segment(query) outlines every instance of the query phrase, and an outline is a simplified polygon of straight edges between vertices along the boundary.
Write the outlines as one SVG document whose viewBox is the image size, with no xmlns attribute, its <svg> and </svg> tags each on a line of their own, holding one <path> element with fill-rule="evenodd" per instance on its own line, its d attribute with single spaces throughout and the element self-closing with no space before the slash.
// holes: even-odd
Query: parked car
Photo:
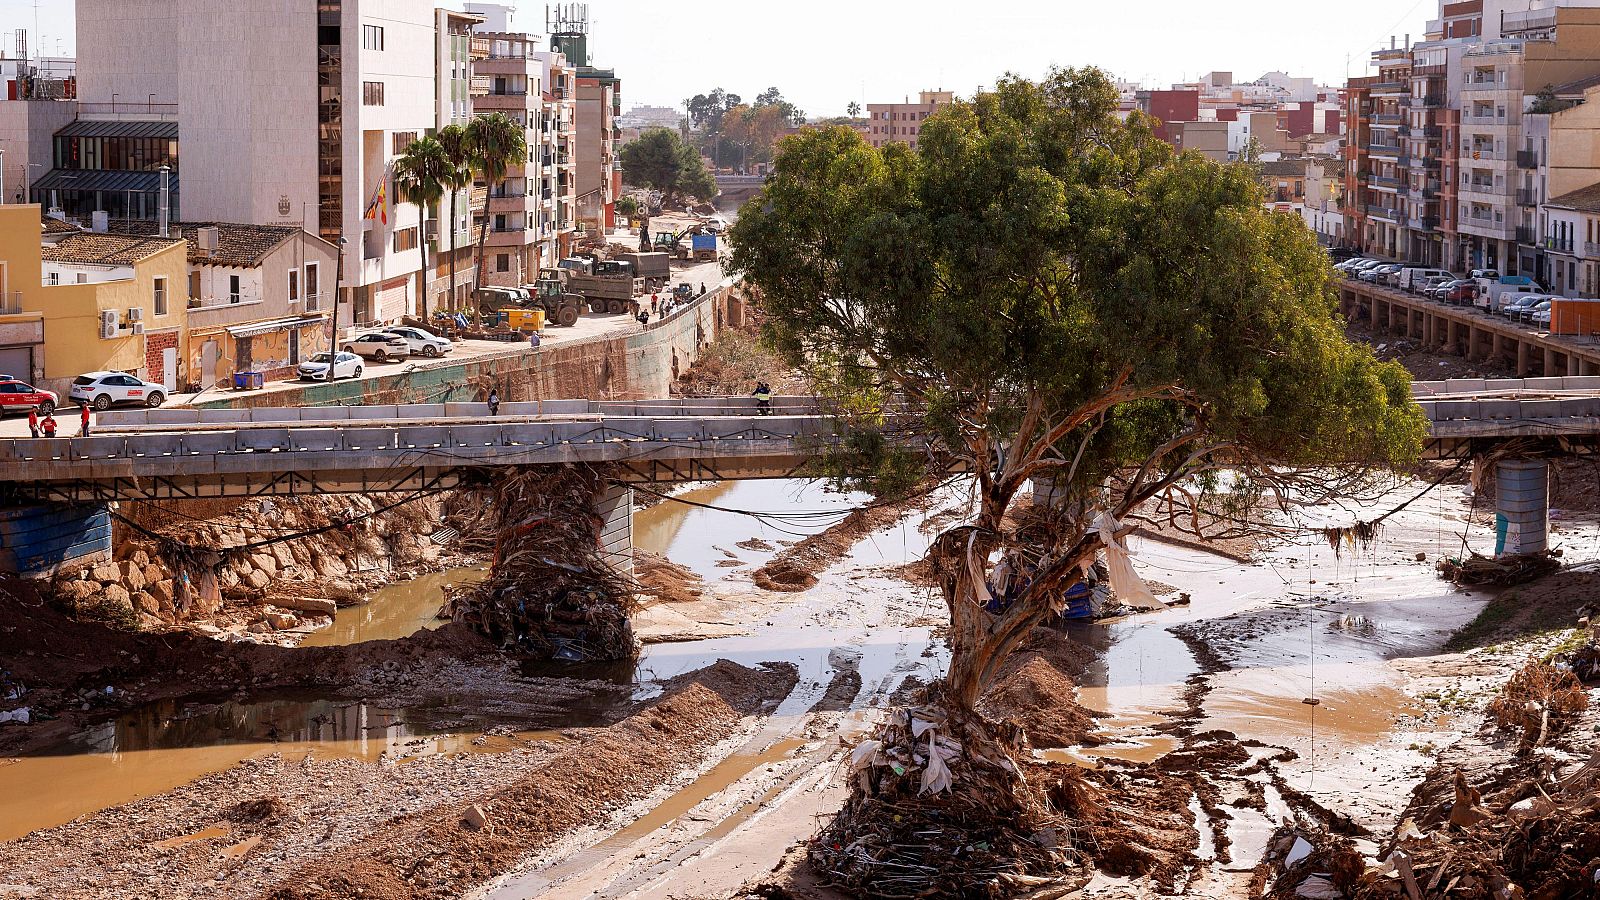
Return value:
<svg viewBox="0 0 1600 900">
<path fill-rule="evenodd" d="M 56 411 L 59 401 L 58 395 L 51 391 L 36 388 L 28 383 L 16 380 L 0 382 L 0 417 L 9 412 L 23 412 L 29 409 L 36 409 L 44 416 Z"/>
<path fill-rule="evenodd" d="M 327 380 L 330 360 L 334 368 L 333 376 L 335 380 L 348 377 L 353 378 L 360 378 L 363 371 L 362 358 L 350 352 L 340 352 L 335 356 L 327 352 L 317 354 L 307 361 L 300 364 L 297 370 L 300 380 Z"/>
<path fill-rule="evenodd" d="M 1408 267 L 1401 270 L 1393 279 L 1396 286 L 1414 293 L 1419 293 L 1432 280 L 1446 280 L 1454 278 L 1453 274 L 1445 270 L 1439 269 L 1416 267 Z"/>
<path fill-rule="evenodd" d="M 1429 299 L 1443 302 L 1447 300 L 1450 291 L 1456 286 L 1462 283 L 1461 279 L 1452 278 L 1438 280 L 1426 287 L 1423 291 L 1423 295 Z"/>
<path fill-rule="evenodd" d="M 1474 305 L 1480 292 L 1480 287 L 1477 282 L 1467 279 L 1456 282 L 1444 299 L 1448 303 L 1455 305 Z"/>
<path fill-rule="evenodd" d="M 397 335 L 405 339 L 411 354 L 434 358 L 453 351 L 454 347 L 451 341 L 433 334 L 425 329 L 407 326 L 386 329 L 386 333 Z"/>
<path fill-rule="evenodd" d="M 1529 321 L 1537 328 L 1541 330 L 1549 330 L 1553 309 L 1553 299 L 1544 301 L 1537 305 L 1532 312 Z"/>
<path fill-rule="evenodd" d="M 1435 276 L 1426 279 L 1419 284 L 1414 283 L 1413 290 L 1420 295 L 1432 299 L 1440 299 L 1435 295 L 1436 289 L 1444 285 L 1453 283 L 1456 279 L 1452 276 L 1448 277 Z"/>
<path fill-rule="evenodd" d="M 1402 267 L 1397 264 L 1383 264 L 1361 271 L 1358 276 L 1361 281 L 1379 284 L 1386 283 L 1387 276 L 1401 271 Z"/>
<path fill-rule="evenodd" d="M 344 352 L 356 354 L 380 362 L 390 358 L 404 358 L 410 356 L 410 344 L 406 338 L 386 331 L 377 331 L 360 335 L 343 347 Z"/>
<path fill-rule="evenodd" d="M 1506 303 L 1499 310 L 1502 315 L 1514 321 L 1519 320 L 1522 311 L 1529 308 L 1546 299 L 1543 295 L 1531 293 L 1526 293 L 1509 296 Z"/>
<path fill-rule="evenodd" d="M 1519 323 L 1535 324 L 1537 314 L 1542 311 L 1547 312 L 1551 307 L 1551 297 L 1541 296 L 1534 302 L 1526 305 L 1519 309 L 1516 318 Z"/>
<path fill-rule="evenodd" d="M 164 386 L 144 381 L 127 373 L 103 371 L 84 374 L 74 380 L 69 390 L 69 399 L 73 402 L 88 402 L 97 410 L 103 411 L 117 404 L 135 403 L 153 408 L 160 407 L 166 398 Z"/>
<path fill-rule="evenodd" d="M 1354 276 L 1368 269 L 1384 264 L 1383 261 L 1371 258 L 1361 258 L 1356 260 L 1351 261 L 1345 269 L 1348 274 Z"/>
</svg>

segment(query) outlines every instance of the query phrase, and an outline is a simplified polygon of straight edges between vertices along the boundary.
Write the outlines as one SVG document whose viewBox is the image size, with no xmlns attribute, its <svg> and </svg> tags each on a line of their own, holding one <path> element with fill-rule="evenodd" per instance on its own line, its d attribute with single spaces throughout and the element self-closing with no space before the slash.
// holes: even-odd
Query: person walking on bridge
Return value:
<svg viewBox="0 0 1600 900">
<path fill-rule="evenodd" d="M 40 433 L 38 407 L 30 407 L 28 413 L 28 424 L 32 438 L 40 438 Z"/>
<path fill-rule="evenodd" d="M 498 416 L 498 412 L 500 405 L 500 398 L 496 389 L 491 387 L 487 400 L 490 417 Z"/>
<path fill-rule="evenodd" d="M 80 437 L 88 437 L 90 433 L 91 417 L 90 408 L 87 401 L 80 401 Z"/>
<path fill-rule="evenodd" d="M 763 381 L 759 381 L 752 395 L 756 398 L 759 416 L 770 416 L 772 412 L 771 404 L 772 396 L 771 388 Z"/>
<path fill-rule="evenodd" d="M 47 414 L 40 423 L 40 429 L 44 437 L 49 438 L 55 438 L 57 431 L 57 424 L 52 414 Z"/>
</svg>

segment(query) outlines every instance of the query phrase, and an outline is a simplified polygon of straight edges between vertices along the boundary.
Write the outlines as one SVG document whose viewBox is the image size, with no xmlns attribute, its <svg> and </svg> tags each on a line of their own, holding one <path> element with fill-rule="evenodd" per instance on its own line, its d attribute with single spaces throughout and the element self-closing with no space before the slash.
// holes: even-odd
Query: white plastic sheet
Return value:
<svg viewBox="0 0 1600 900">
<path fill-rule="evenodd" d="M 936 744 L 937 731 L 929 730 L 928 735 L 928 760 L 923 772 L 919 794 L 937 793 L 951 791 L 953 784 L 953 776 L 945 761 L 944 755 Z"/>
<path fill-rule="evenodd" d="M 1121 524 L 1108 513 L 1102 512 L 1097 516 L 1095 525 L 1099 533 L 1107 558 L 1109 577 L 1112 589 L 1122 603 L 1131 607 L 1148 610 L 1167 608 L 1167 604 L 1156 598 L 1133 568 L 1130 553 L 1117 534 Z"/>
<path fill-rule="evenodd" d="M 966 556 L 970 579 L 974 585 L 975 595 L 974 600 L 980 606 L 987 606 L 994 598 L 988 589 L 984 561 L 977 558 L 975 551 L 975 542 L 976 534 L 970 534 L 969 538 Z"/>
<path fill-rule="evenodd" d="M 856 772 L 869 767 L 882 747 L 882 743 L 874 739 L 863 740 L 853 751 L 850 768 L 850 772 Z"/>
</svg>

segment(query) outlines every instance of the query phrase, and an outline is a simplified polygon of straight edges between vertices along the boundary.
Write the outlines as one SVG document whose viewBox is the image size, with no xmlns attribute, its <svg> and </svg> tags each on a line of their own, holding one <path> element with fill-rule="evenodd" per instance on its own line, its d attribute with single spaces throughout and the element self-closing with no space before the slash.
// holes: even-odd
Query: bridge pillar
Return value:
<svg viewBox="0 0 1600 900">
<path fill-rule="evenodd" d="M 1517 340 L 1516 355 L 1516 377 L 1525 377 L 1530 373 L 1531 369 L 1530 348 L 1527 342 L 1522 340 Z"/>
<path fill-rule="evenodd" d="M 612 485 L 595 502 L 595 511 L 603 521 L 600 540 L 600 557 L 611 568 L 628 579 L 634 576 L 634 562 L 632 533 L 634 497 L 632 487 Z"/>
<path fill-rule="evenodd" d="M 1499 332 L 1493 332 L 1492 335 L 1493 358 L 1498 361 L 1504 361 L 1511 355 L 1507 347 L 1507 338 Z"/>
<path fill-rule="evenodd" d="M 1432 349 L 1436 344 L 1436 335 L 1439 322 L 1438 318 L 1430 313 L 1424 312 L 1422 345 L 1424 349 Z"/>
<path fill-rule="evenodd" d="M 1546 347 L 1543 354 L 1543 367 L 1542 374 L 1546 377 L 1557 377 L 1561 374 L 1558 370 L 1557 355 L 1556 351 L 1552 348 Z"/>
<path fill-rule="evenodd" d="M 1513 556 L 1541 553 L 1548 549 L 1549 481 L 1549 463 L 1543 460 L 1512 459 L 1499 462 L 1496 466 L 1497 556 Z"/>
</svg>

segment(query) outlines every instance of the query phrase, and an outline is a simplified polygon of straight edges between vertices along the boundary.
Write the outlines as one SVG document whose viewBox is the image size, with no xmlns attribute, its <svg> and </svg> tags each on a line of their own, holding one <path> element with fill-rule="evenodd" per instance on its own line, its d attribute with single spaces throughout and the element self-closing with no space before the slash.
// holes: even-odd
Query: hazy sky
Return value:
<svg viewBox="0 0 1600 900">
<path fill-rule="evenodd" d="M 670 0 L 594 0 L 590 3 L 596 64 L 616 68 L 623 79 L 624 104 L 678 105 L 689 96 L 720 86 L 749 98 L 773 84 L 810 114 L 840 114 L 850 101 L 897 101 L 922 89 L 942 87 L 966 94 L 1009 70 L 1035 77 L 1052 65 L 1098 65 L 1118 76 L 1158 87 L 1220 69 L 1248 81 L 1274 68 L 1336 84 L 1365 71 L 1368 52 L 1394 35 L 1420 35 L 1424 20 L 1436 12 L 1435 0 L 1348 0 L 1335 4 L 1282 0 L 1095 0 L 1010 0 L 1004 3 L 960 3 L 950 0 L 822 0 L 800 3 L 751 0 L 741 3 Z M 17 27 L 35 30 L 35 6 L 44 39 L 33 47 L 74 52 L 72 0 L 0 0 L 0 43 L 10 56 Z M 523 28 L 542 31 L 545 4 L 539 0 L 520 0 Z"/>
</svg>

